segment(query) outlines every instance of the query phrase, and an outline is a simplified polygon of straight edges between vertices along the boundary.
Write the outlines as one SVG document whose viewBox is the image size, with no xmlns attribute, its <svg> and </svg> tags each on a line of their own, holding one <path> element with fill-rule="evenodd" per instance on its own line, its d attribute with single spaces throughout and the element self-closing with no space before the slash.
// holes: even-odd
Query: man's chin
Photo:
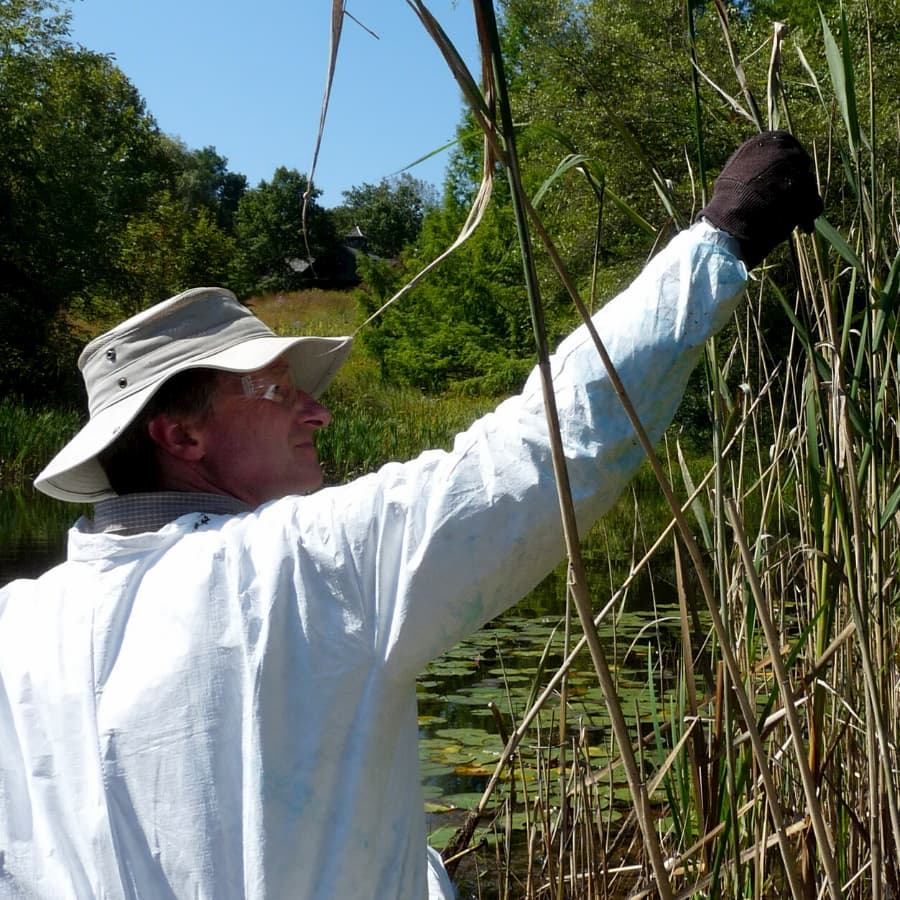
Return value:
<svg viewBox="0 0 900 900">
<path fill-rule="evenodd" d="M 311 473 L 306 477 L 293 479 L 290 483 L 286 483 L 279 486 L 274 486 L 269 490 L 259 495 L 260 499 L 256 505 L 260 505 L 287 497 L 308 495 L 317 491 L 323 486 L 324 478 L 321 470 L 316 473 Z"/>
<path fill-rule="evenodd" d="M 324 475 L 320 468 L 314 473 L 310 473 L 308 477 L 298 480 L 299 489 L 296 493 L 304 495 L 312 493 L 318 490 L 323 486 L 324 480 Z"/>
</svg>

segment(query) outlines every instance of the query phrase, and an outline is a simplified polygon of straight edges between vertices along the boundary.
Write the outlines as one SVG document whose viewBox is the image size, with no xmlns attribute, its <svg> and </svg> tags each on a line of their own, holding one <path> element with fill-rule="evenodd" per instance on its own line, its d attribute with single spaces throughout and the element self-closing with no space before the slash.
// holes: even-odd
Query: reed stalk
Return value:
<svg viewBox="0 0 900 900">
<path fill-rule="evenodd" d="M 37 409 L 25 405 L 12 398 L 0 398 L 0 486 L 19 485 L 32 479 L 48 460 L 77 428 L 79 417 L 77 410 Z"/>
<path fill-rule="evenodd" d="M 729 499 L 726 507 L 755 602 L 755 610 L 762 623 L 771 653 L 771 659 L 781 693 L 806 797 L 806 807 L 814 828 L 820 857 L 824 865 L 831 895 L 837 899 L 842 894 L 840 882 L 834 858 L 833 840 L 823 817 L 817 794 L 817 787 L 807 760 L 803 729 L 793 699 L 793 691 L 787 671 L 782 662 L 780 636 L 769 613 L 760 583 L 755 570 L 756 562 L 751 554 L 735 503 Z"/>
</svg>

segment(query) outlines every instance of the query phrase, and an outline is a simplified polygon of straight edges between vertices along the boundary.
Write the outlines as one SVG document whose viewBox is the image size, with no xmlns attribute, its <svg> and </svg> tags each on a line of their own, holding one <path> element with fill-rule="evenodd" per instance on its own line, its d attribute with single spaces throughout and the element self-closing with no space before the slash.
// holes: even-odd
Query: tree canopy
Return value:
<svg viewBox="0 0 900 900">
<path fill-rule="evenodd" d="M 254 187 L 212 146 L 193 149 L 162 133 L 140 94 L 110 58 L 71 44 L 65 3 L 54 0 L 11 0 L 0 7 L 0 389 L 42 395 L 74 361 L 73 326 L 128 313 L 198 283 L 219 283 L 243 295 L 301 287 L 336 263 L 347 233 L 358 227 L 367 239 L 360 304 L 367 313 L 453 241 L 475 195 L 481 168 L 481 139 L 468 112 L 460 116 L 458 143 L 439 200 L 431 187 L 408 174 L 350 187 L 336 209 L 323 208 L 304 174 L 284 166 Z M 833 127 L 841 107 L 830 95 L 821 21 L 845 21 L 860 92 L 875 86 L 862 139 L 880 147 L 882 159 L 898 159 L 895 121 L 900 112 L 900 10 L 896 0 L 762 0 L 714 4 L 699 0 L 647 4 L 634 0 L 549 1 L 500 0 L 501 28 L 520 162 L 526 185 L 540 200 L 540 213 L 584 295 L 599 300 L 612 294 L 674 228 L 691 220 L 730 150 L 754 131 L 742 76 L 763 110 L 774 18 L 792 25 L 779 74 L 783 90 L 777 116 L 823 159 L 834 153 Z M 511 388 L 533 352 L 507 191 L 499 177 L 492 207 L 474 238 L 398 305 L 363 331 L 386 376 L 437 391 L 453 385 Z M 538 254 L 538 269 L 552 333 L 561 334 L 574 315 L 543 254 Z M 848 155 L 834 155 L 831 170 L 849 177 L 835 180 L 828 203 L 835 220 L 855 215 L 856 199 Z M 862 64 L 871 48 L 871 74 Z M 878 177 L 896 177 L 896 166 Z"/>
<path fill-rule="evenodd" d="M 406 246 L 413 243 L 419 235 L 425 215 L 437 205 L 436 193 L 433 187 L 405 173 L 397 177 L 384 179 L 376 185 L 366 183 L 342 192 L 344 203 L 334 210 L 336 225 L 340 234 L 347 234 L 356 226 L 365 234 L 369 252 L 384 258 L 397 257 Z"/>
<path fill-rule="evenodd" d="M 66 16 L 52 15 L 55 5 L 23 0 L 0 8 L 0 286 L 0 381 L 6 388 L 25 392 L 36 379 L 48 377 L 55 365 L 51 337 L 56 313 L 68 300 L 93 286 L 116 283 L 118 240 L 131 216 L 143 210 L 158 185 L 171 176 L 170 162 L 153 119 L 137 91 L 108 58 L 64 43 Z"/>
<path fill-rule="evenodd" d="M 316 202 L 320 192 L 314 190 L 306 202 L 306 213 L 304 222 L 304 199 L 309 185 L 307 177 L 293 169 L 278 167 L 271 181 L 264 181 L 243 196 L 234 218 L 234 230 L 240 246 L 241 287 L 245 290 L 270 290 L 299 286 L 310 267 L 315 271 L 315 266 L 335 245 L 334 222 Z"/>
</svg>

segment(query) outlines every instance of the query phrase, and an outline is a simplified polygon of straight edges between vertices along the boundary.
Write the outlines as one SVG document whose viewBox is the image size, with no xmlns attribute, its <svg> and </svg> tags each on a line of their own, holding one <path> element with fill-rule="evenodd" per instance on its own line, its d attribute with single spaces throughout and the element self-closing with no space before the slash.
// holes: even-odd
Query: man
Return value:
<svg viewBox="0 0 900 900">
<path fill-rule="evenodd" d="M 538 379 L 458 437 L 451 453 L 433 451 L 344 485 L 311 493 L 322 480 L 311 437 L 330 417 L 317 400 L 348 352 L 348 340 L 275 337 L 225 290 L 188 291 L 127 321 L 89 344 L 81 358 L 92 418 L 36 479 L 40 489 L 61 499 L 96 502 L 94 519 L 81 519 L 71 531 L 67 561 L 35 581 L 17 581 L 0 592 L 0 896 L 63 898 L 433 898 L 453 895 L 436 854 L 426 853 L 423 806 L 418 777 L 415 677 L 428 661 L 520 598 L 560 560 L 563 544 Z M 788 134 L 768 133 L 743 144 L 724 170 L 702 219 L 654 258 L 632 286 L 597 315 L 596 324 L 652 438 L 669 423 L 705 340 L 728 320 L 742 296 L 747 271 L 799 224 L 809 229 L 822 208 L 805 153 Z M 564 341 L 554 359 L 554 379 L 575 502 L 585 524 L 610 507 L 642 459 L 640 447 L 583 328 Z"/>
</svg>

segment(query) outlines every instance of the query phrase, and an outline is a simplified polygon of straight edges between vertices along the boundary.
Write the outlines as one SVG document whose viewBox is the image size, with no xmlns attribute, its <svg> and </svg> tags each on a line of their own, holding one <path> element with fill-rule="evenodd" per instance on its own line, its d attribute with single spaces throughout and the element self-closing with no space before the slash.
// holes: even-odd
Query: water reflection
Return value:
<svg viewBox="0 0 900 900">
<path fill-rule="evenodd" d="M 5 488 L 0 493 L 0 586 L 17 578 L 33 578 L 65 559 L 66 536 L 69 527 L 87 508 L 82 506 L 55 500 L 28 487 Z"/>
</svg>

